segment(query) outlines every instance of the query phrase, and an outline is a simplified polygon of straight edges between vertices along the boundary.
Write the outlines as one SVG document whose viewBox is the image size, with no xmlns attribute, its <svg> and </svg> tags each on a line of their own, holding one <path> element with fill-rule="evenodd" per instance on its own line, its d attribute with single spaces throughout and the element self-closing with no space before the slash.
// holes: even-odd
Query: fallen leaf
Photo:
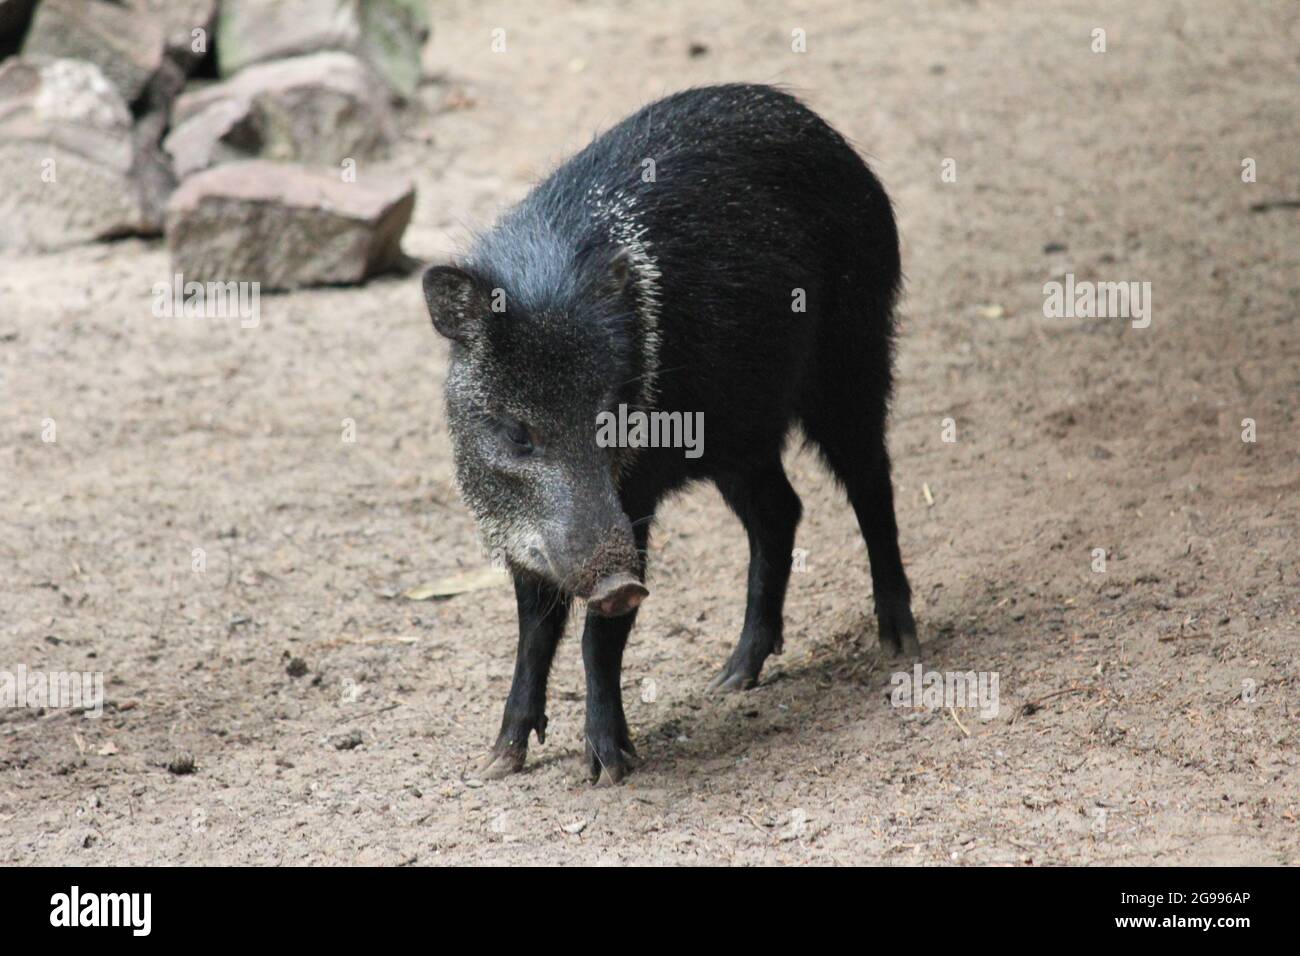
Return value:
<svg viewBox="0 0 1300 956">
<path fill-rule="evenodd" d="M 419 585 L 404 592 L 402 596 L 407 600 L 418 601 L 449 598 L 461 594 L 503 585 L 511 579 L 506 574 L 493 568 L 484 568 L 454 574 L 431 584 Z"/>
</svg>

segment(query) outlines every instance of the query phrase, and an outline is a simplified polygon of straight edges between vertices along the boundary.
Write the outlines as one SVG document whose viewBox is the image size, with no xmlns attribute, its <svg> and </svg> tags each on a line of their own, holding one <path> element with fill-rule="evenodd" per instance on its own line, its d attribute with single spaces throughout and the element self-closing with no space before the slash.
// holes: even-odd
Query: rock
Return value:
<svg viewBox="0 0 1300 956">
<path fill-rule="evenodd" d="M 386 98 L 377 92 L 371 71 L 358 59 L 348 53 L 326 52 L 250 66 L 228 80 L 179 97 L 172 114 L 173 131 L 163 145 L 174 158 L 180 177 L 237 156 L 309 161 L 321 165 L 336 165 L 348 158 L 372 158 L 381 154 L 395 136 Z"/>
<path fill-rule="evenodd" d="M 131 6 L 161 25 L 166 54 L 168 58 L 179 66 L 188 75 L 212 48 L 218 0 L 131 0 Z"/>
<path fill-rule="evenodd" d="M 6 57 L 17 51 L 20 47 L 36 0 L 0 0 L 0 58 Z"/>
<path fill-rule="evenodd" d="M 430 32 L 424 0 L 225 0 L 219 12 L 217 54 L 220 75 L 228 77 L 247 65 L 280 58 L 328 50 L 350 51 L 365 61 L 397 96 L 410 100 L 418 86 L 421 70 L 420 51 Z"/>
<path fill-rule="evenodd" d="M 174 270 L 190 282 L 258 281 L 265 290 L 324 284 L 354 283 L 402 264 L 400 239 L 414 208 L 414 188 L 410 183 L 387 179 L 377 186 L 343 182 L 339 173 L 260 159 L 219 165 L 185 179 L 168 203 L 166 233 Z"/>
<path fill-rule="evenodd" d="M 26 58 L 65 58 L 85 61 L 98 66 L 128 104 L 134 104 L 163 64 L 165 43 L 161 22 L 139 9 L 99 0 L 43 0 L 37 6 L 23 49 Z"/>
<path fill-rule="evenodd" d="M 144 228 L 150 234 L 160 234 L 164 223 L 166 203 L 177 182 L 170 155 L 162 151 L 161 142 L 166 125 L 167 111 L 159 109 L 142 116 L 136 123 L 132 131 L 133 157 L 130 176 L 140 198 Z"/>
<path fill-rule="evenodd" d="M 90 63 L 59 59 L 36 63 L 17 57 L 0 65 L 0 181 L 6 185 L 0 191 L 0 248 L 50 249 L 95 239 L 153 232 L 142 194 L 131 172 L 138 160 L 130 113 L 125 102 L 99 69 Z"/>
<path fill-rule="evenodd" d="M 333 735 L 329 738 L 335 749 L 342 750 L 352 750 L 362 745 L 364 741 L 361 732 L 357 730 L 353 730 L 348 732 Z"/>
<path fill-rule="evenodd" d="M 161 112 L 169 120 L 173 103 L 180 94 L 186 83 L 187 75 L 181 67 L 169 57 L 164 57 L 158 70 L 146 85 L 144 90 L 134 105 L 136 114 L 140 115 L 152 112 Z"/>
<path fill-rule="evenodd" d="M 261 147 L 260 136 L 253 121 L 250 103 L 240 100 L 226 100 L 214 104 L 172 130 L 163 142 L 164 149 L 171 156 L 176 174 L 181 179 L 210 166 L 255 155 Z"/>
<path fill-rule="evenodd" d="M 162 140 L 171 122 L 172 106 L 185 84 L 190 63 L 184 65 L 168 51 L 163 57 L 158 70 L 149 81 L 135 105 L 138 117 L 133 132 L 135 155 L 132 174 L 141 194 L 146 218 L 152 232 L 161 232 L 165 203 L 177 181 L 171 157 L 163 148 Z"/>
</svg>

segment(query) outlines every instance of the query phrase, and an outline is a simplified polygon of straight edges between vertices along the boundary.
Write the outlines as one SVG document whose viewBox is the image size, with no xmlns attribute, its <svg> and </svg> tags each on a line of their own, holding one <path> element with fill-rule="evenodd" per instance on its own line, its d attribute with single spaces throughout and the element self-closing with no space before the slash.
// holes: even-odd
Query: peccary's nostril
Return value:
<svg viewBox="0 0 1300 956">
<path fill-rule="evenodd" d="M 632 575 L 625 573 L 606 576 L 597 582 L 588 600 L 588 606 L 598 614 L 607 617 L 617 617 L 628 613 L 637 608 L 648 594 L 648 589 Z"/>
</svg>

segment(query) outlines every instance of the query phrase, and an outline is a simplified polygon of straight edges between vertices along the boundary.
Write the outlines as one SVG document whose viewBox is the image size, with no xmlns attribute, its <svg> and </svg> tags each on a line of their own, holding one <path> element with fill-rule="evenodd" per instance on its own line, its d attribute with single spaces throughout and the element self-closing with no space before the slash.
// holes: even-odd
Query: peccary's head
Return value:
<svg viewBox="0 0 1300 956">
<path fill-rule="evenodd" d="M 621 506 L 618 485 L 624 450 L 597 446 L 597 415 L 635 399 L 639 365 L 626 257 L 615 254 L 575 260 L 547 272 L 532 266 L 502 269 L 473 258 L 462 266 L 433 266 L 423 276 L 424 292 L 435 329 L 453 343 L 445 396 L 458 482 L 491 550 L 503 555 L 513 571 L 541 576 L 568 593 L 586 599 L 597 613 L 623 614 L 639 604 L 645 593 L 630 519 Z"/>
</svg>

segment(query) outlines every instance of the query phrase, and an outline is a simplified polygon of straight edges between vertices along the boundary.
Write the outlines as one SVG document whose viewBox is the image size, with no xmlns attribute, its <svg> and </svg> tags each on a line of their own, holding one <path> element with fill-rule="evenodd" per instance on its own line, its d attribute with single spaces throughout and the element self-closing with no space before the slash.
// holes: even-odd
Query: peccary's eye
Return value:
<svg viewBox="0 0 1300 956">
<path fill-rule="evenodd" d="M 500 432 L 514 449 L 521 453 L 531 453 L 535 447 L 532 433 L 525 423 L 512 419 L 499 419 L 498 424 Z"/>
</svg>

